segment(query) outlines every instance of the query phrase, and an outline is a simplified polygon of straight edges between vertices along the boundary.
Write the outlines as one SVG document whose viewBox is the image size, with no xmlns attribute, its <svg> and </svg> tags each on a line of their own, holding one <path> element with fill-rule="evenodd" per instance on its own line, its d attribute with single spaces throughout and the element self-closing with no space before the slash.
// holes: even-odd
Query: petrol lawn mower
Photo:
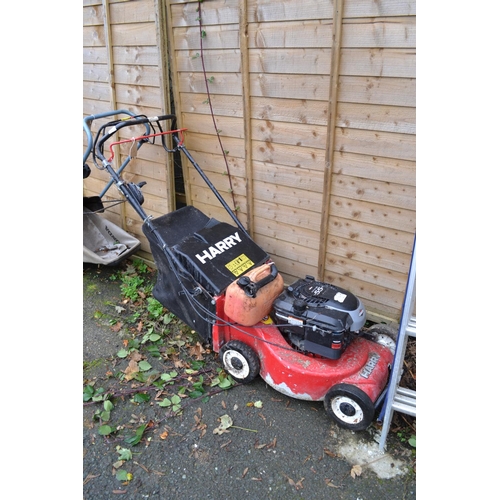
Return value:
<svg viewBox="0 0 500 500">
<path fill-rule="evenodd" d="M 148 117 L 120 110 L 84 118 L 84 125 L 89 141 L 83 164 L 91 154 L 95 167 L 107 171 L 116 187 L 139 215 L 143 223 L 142 229 L 150 244 L 157 271 L 153 295 L 161 304 L 193 329 L 218 355 L 226 372 L 240 383 L 249 383 L 260 375 L 265 382 L 279 392 L 293 398 L 312 401 L 323 401 L 326 412 L 339 426 L 356 431 L 366 429 L 374 419 L 375 412 L 384 399 L 395 344 L 385 330 L 374 328 L 363 331 L 366 320 L 366 312 L 361 300 L 345 289 L 306 276 L 287 286 L 270 256 L 256 244 L 184 145 L 184 129 L 177 129 L 175 115 Z M 230 224 L 209 217 L 193 206 L 186 206 L 156 218 L 147 215 L 142 208 L 144 200 L 141 188 L 144 184 L 124 181 L 120 174 L 133 157 L 128 156 L 117 171 L 112 167 L 113 149 L 119 144 L 132 143 L 135 151 L 144 145 L 153 143 L 158 137 L 167 153 L 179 151 L 185 155 L 226 210 L 234 223 Z M 108 143 L 123 127 L 140 127 L 141 133 L 133 138 Z M 114 115 L 115 119 L 100 126 L 94 140 L 89 133 L 92 120 Z M 111 157 L 105 158 L 104 145 L 108 144 Z M 167 136 L 173 138 L 167 146 Z"/>
</svg>

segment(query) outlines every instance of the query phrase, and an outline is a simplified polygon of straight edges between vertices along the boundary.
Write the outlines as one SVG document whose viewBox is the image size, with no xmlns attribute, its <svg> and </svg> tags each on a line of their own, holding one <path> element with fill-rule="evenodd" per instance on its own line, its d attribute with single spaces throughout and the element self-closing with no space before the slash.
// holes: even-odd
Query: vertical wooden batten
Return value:
<svg viewBox="0 0 500 500">
<path fill-rule="evenodd" d="M 170 84 L 168 66 L 168 39 L 166 31 L 166 9 L 164 0 L 155 0 L 156 35 L 158 50 L 158 62 L 161 102 L 161 107 L 165 114 L 171 114 L 170 93 Z M 170 195 L 167 200 L 167 208 L 169 212 L 175 210 L 176 206 L 175 193 L 175 174 L 172 154 L 166 155 L 165 174 L 165 182 L 168 187 L 167 191 Z M 169 148 L 172 148 L 172 139 L 169 134 L 168 139 Z"/>
<path fill-rule="evenodd" d="M 343 0 L 334 0 L 333 21 L 334 26 L 330 74 L 330 84 L 328 108 L 327 135 L 327 140 L 325 154 L 325 164 L 320 228 L 319 241 L 318 264 L 318 279 L 323 280 L 325 275 L 325 266 L 328 235 L 329 214 L 333 169 L 335 142 L 335 132 L 337 111 L 338 89 L 340 61 L 341 36 L 342 32 Z"/>
<path fill-rule="evenodd" d="M 110 93 L 110 110 L 117 110 L 116 92 L 114 68 L 113 45 L 112 47 L 111 25 L 109 0 L 102 0 L 103 12 L 103 19 L 108 66 L 108 73 Z M 126 204 L 123 202 L 120 206 L 120 215 L 122 227 L 127 228 L 126 217 Z M 119 150 L 118 150 L 114 158 L 115 165 L 121 165 L 122 161 L 122 155 Z M 117 191 L 118 195 L 123 201 L 124 198 L 119 191 Z"/>
<path fill-rule="evenodd" d="M 253 207 L 254 201 L 253 173 L 252 150 L 251 115 L 250 80 L 250 68 L 248 42 L 248 7 L 247 0 L 240 0 L 240 21 L 239 32 L 241 63 L 243 111 L 244 144 L 245 156 L 246 192 L 247 230 L 252 237 L 254 230 L 254 211 Z"/>
</svg>

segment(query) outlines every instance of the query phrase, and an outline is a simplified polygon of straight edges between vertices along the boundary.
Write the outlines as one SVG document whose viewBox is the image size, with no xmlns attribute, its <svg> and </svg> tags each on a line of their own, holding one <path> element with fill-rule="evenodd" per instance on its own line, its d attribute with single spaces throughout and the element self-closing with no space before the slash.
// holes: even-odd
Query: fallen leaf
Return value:
<svg viewBox="0 0 500 500">
<path fill-rule="evenodd" d="M 139 373 L 139 369 L 137 361 L 133 360 L 131 360 L 128 365 L 124 372 L 125 374 L 125 379 L 128 381 L 134 378 L 135 374 Z"/>
<path fill-rule="evenodd" d="M 111 330 L 114 332 L 119 332 L 121 329 L 123 325 L 121 322 L 118 322 L 111 326 Z"/>
<path fill-rule="evenodd" d="M 212 431 L 214 432 L 212 433 L 221 435 L 221 434 L 229 432 L 227 429 L 232 426 L 233 422 L 230 416 L 226 414 L 219 418 L 220 422 L 221 422 L 219 426 Z"/>
<path fill-rule="evenodd" d="M 248 472 L 249 469 L 250 468 L 246 467 L 243 472 L 241 477 L 244 478 Z"/>
<path fill-rule="evenodd" d="M 360 465 L 354 465 L 352 468 L 350 473 L 351 477 L 355 478 L 356 476 L 360 476 L 362 472 L 362 469 Z"/>
<path fill-rule="evenodd" d="M 130 356 L 130 360 L 131 359 L 138 362 L 143 359 L 143 358 L 142 354 L 138 351 L 133 351 Z"/>
<path fill-rule="evenodd" d="M 268 449 L 273 448 L 275 448 L 277 443 L 277 438 L 275 437 L 272 441 L 272 442 L 267 445 Z"/>
<path fill-rule="evenodd" d="M 332 483 L 330 479 L 325 479 L 325 482 L 327 486 L 335 488 L 340 488 L 340 486 L 338 486 Z"/>
</svg>

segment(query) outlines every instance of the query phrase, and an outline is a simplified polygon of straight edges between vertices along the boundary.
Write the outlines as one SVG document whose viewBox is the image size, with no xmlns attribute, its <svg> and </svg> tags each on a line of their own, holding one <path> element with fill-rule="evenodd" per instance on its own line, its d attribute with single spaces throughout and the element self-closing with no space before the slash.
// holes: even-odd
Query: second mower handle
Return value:
<svg viewBox="0 0 500 500">
<path fill-rule="evenodd" d="M 176 122 L 176 116 L 171 114 L 164 115 L 149 117 L 139 117 L 127 119 L 120 122 L 115 125 L 100 139 L 98 141 L 96 145 L 96 154 L 101 161 L 106 161 L 103 154 L 102 154 L 104 143 L 111 137 L 119 130 L 125 127 L 129 127 L 137 125 L 145 124 L 149 124 L 153 122 L 158 122 L 163 121 L 172 120 L 170 128 L 171 130 L 175 130 Z"/>
</svg>

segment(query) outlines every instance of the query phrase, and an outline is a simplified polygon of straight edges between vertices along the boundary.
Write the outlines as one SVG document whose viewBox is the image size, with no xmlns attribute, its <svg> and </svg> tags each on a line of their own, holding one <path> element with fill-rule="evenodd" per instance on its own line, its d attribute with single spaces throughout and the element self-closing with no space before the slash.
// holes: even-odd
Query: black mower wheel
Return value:
<svg viewBox="0 0 500 500">
<path fill-rule="evenodd" d="M 260 373 L 260 361 L 254 350 L 246 344 L 240 341 L 234 340 L 235 341 L 230 341 L 220 348 L 220 352 L 224 369 L 237 381 L 241 383 L 248 383 L 254 380 Z"/>
<path fill-rule="evenodd" d="M 330 389 L 325 396 L 324 403 L 325 409 L 327 413 L 340 427 L 356 431 L 364 430 L 370 425 L 373 420 L 375 412 L 374 404 L 365 392 L 357 387 L 349 384 L 338 384 Z"/>
<path fill-rule="evenodd" d="M 389 348 L 394 355 L 395 351 L 398 332 L 396 329 L 385 324 L 376 324 L 368 328 L 368 335 L 372 338 L 374 342 Z"/>
</svg>

